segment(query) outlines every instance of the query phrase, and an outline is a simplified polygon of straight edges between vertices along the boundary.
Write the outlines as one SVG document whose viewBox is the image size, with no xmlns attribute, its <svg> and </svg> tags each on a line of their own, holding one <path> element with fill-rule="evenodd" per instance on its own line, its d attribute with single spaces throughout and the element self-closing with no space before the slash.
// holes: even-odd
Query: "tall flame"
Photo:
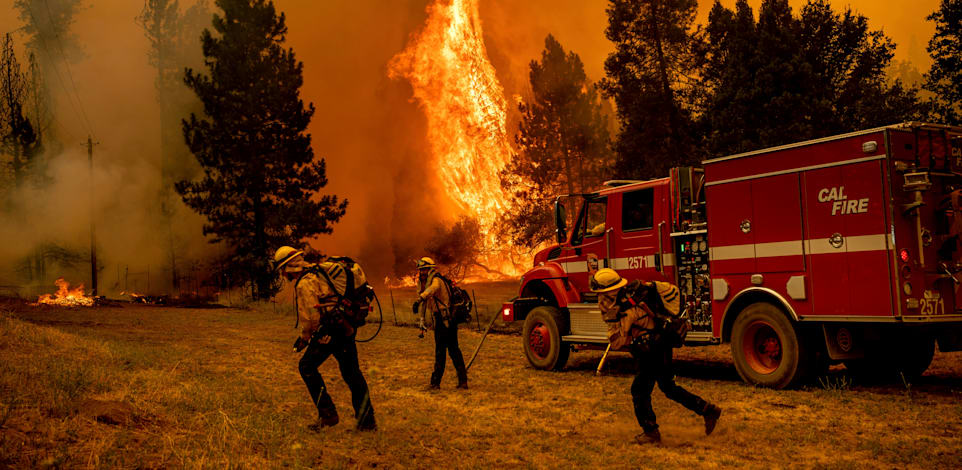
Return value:
<svg viewBox="0 0 962 470">
<path fill-rule="evenodd" d="M 506 102 L 503 89 L 488 58 L 483 40 L 477 0 L 436 0 L 429 8 L 426 25 L 389 64 L 389 76 L 393 78 L 403 77 L 411 83 L 414 94 L 426 114 L 428 125 L 428 139 L 446 192 L 464 213 L 477 218 L 482 230 L 486 247 L 489 251 L 496 246 L 494 227 L 500 215 L 511 206 L 501 186 L 498 174 L 510 159 L 512 151 L 506 132 Z M 496 255 L 489 254 L 485 260 L 503 272 L 518 271 L 509 260 L 509 248 Z"/>
</svg>

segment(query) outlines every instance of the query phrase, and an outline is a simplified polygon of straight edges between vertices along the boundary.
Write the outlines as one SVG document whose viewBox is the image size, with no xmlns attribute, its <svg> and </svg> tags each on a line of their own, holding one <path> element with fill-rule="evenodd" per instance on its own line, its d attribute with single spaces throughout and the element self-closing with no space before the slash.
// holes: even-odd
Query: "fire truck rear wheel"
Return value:
<svg viewBox="0 0 962 470">
<path fill-rule="evenodd" d="M 805 344 L 789 319 L 780 309 L 767 302 L 760 302 L 749 305 L 737 317 L 733 326 L 731 346 L 735 366 L 742 379 L 748 383 L 771 388 L 780 389 L 795 385 L 805 377 L 810 358 Z"/>
<path fill-rule="evenodd" d="M 548 370 L 561 370 L 566 364 L 570 350 L 568 345 L 561 340 L 561 335 L 567 333 L 567 321 L 558 309 L 550 306 L 543 306 L 535 308 L 529 312 L 525 320 L 522 334 L 525 355 L 532 366 L 539 369 Z"/>
</svg>

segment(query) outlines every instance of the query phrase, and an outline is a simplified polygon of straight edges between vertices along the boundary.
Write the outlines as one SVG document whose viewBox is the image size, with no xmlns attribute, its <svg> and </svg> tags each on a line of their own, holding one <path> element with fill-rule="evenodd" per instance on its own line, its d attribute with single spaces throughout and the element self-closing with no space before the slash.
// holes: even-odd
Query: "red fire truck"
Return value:
<svg viewBox="0 0 962 470">
<path fill-rule="evenodd" d="M 557 243 L 535 254 L 533 267 L 522 276 L 519 296 L 504 305 L 501 317 L 507 322 L 524 321 L 522 340 L 527 358 L 536 369 L 563 369 L 571 350 L 606 347 L 606 328 L 588 284 L 589 274 L 602 267 L 613 267 L 625 278 L 669 281 L 679 286 L 693 329 L 686 339 L 689 346 L 729 342 L 737 371 L 746 382 L 776 388 L 791 386 L 838 361 L 855 371 L 897 370 L 909 377 L 923 373 L 930 363 L 936 342 L 942 352 L 962 349 L 962 128 L 922 123 L 904 123 L 707 160 L 701 168 L 672 168 L 669 177 L 645 181 L 610 181 L 598 192 L 558 197 L 556 203 Z M 565 204 L 579 203 L 572 227 L 567 227 Z"/>
</svg>

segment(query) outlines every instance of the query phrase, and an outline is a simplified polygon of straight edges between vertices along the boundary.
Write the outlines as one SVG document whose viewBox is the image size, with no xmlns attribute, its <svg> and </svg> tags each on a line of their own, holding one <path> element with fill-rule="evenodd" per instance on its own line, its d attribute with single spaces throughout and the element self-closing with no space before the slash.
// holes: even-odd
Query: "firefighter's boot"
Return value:
<svg viewBox="0 0 962 470">
<path fill-rule="evenodd" d="M 715 428 L 722 412 L 721 408 L 713 404 L 707 404 L 703 414 L 705 429 L 705 434 L 710 435 Z"/>
<path fill-rule="evenodd" d="M 311 431 L 318 432 L 323 428 L 337 425 L 339 422 L 339 417 L 335 409 L 321 411 L 316 422 L 308 426 Z"/>
<path fill-rule="evenodd" d="M 655 429 L 650 431 L 646 431 L 642 434 L 635 435 L 636 442 L 643 445 L 646 444 L 659 444 L 661 441 L 661 437 L 659 429 Z"/>
<path fill-rule="evenodd" d="M 462 382 L 460 382 L 456 387 L 456 388 L 461 389 L 469 389 L 467 380 Z"/>
<path fill-rule="evenodd" d="M 359 431 L 376 431 L 377 429 L 376 421 L 373 413 L 366 413 L 363 417 L 359 418 L 356 424 L 355 429 Z"/>
</svg>

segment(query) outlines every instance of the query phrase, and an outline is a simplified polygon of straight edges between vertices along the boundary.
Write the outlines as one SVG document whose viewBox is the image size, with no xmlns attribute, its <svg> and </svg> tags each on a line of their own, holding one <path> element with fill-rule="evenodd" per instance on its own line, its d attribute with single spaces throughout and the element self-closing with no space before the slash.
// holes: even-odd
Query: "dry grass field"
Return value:
<svg viewBox="0 0 962 470">
<path fill-rule="evenodd" d="M 457 390 L 451 367 L 439 392 L 424 391 L 432 366 L 432 338 L 418 339 L 416 328 L 395 325 L 388 305 L 384 328 L 374 342 L 359 344 L 361 365 L 370 386 L 380 430 L 372 433 L 355 432 L 350 418 L 350 397 L 332 358 L 321 369 L 343 421 L 321 434 L 306 430 L 315 413 L 297 371 L 298 356 L 289 350 L 295 334 L 291 312 L 266 306 L 243 309 L 190 309 L 129 305 L 83 309 L 43 308 L 8 302 L 0 313 L 0 467 L 306 468 L 962 468 L 962 353 L 938 354 L 930 370 L 915 384 L 861 385 L 850 381 L 839 366 L 817 383 L 799 390 L 775 391 L 751 387 L 739 381 L 725 346 L 675 350 L 679 384 L 723 406 L 724 413 L 715 434 L 705 438 L 700 419 L 655 391 L 654 400 L 665 442 L 658 446 L 639 446 L 632 441 L 637 429 L 628 395 L 632 364 L 627 354 L 613 354 L 602 377 L 593 375 L 600 351 L 574 353 L 565 372 L 534 371 L 525 361 L 519 337 L 506 328 L 488 338 L 470 373 L 470 390 Z M 498 287 L 479 287 L 478 302 L 491 315 L 503 297 Z M 481 335 L 472 330 L 461 332 L 462 351 L 469 357 Z M 403 291 L 394 291 L 397 308 L 409 305 Z"/>
</svg>

